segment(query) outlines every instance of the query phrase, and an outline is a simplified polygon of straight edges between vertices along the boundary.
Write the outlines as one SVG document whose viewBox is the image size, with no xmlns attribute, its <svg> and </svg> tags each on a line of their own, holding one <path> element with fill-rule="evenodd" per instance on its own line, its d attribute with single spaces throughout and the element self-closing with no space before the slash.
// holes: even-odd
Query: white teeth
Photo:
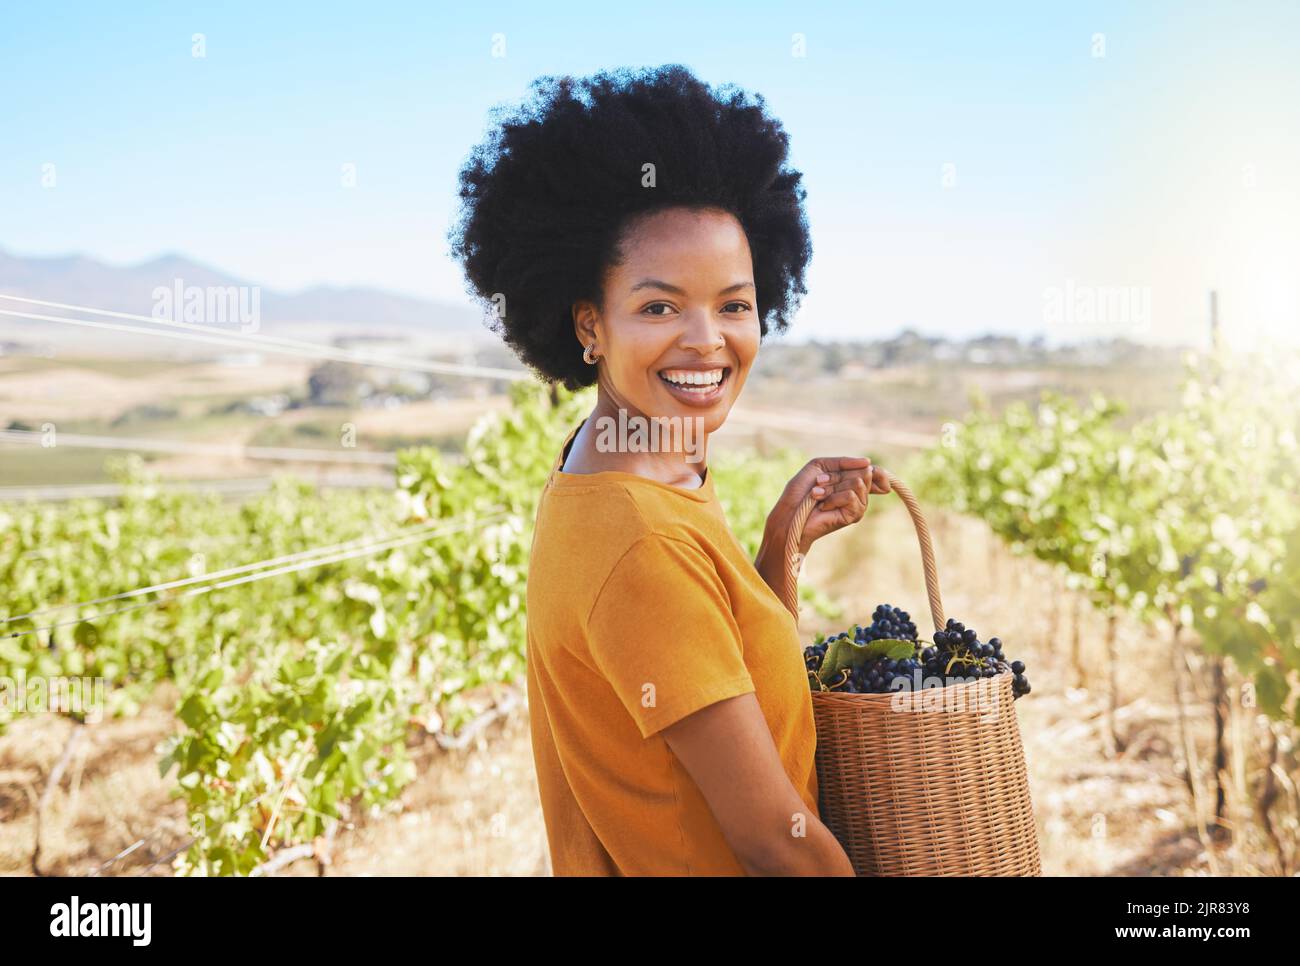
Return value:
<svg viewBox="0 0 1300 966">
<path fill-rule="evenodd" d="M 664 379 L 676 385 L 684 387 L 688 386 L 713 387 L 720 383 L 723 377 L 723 369 L 717 369 L 705 372 L 681 370 L 675 371 L 666 371 L 661 374 Z"/>
</svg>

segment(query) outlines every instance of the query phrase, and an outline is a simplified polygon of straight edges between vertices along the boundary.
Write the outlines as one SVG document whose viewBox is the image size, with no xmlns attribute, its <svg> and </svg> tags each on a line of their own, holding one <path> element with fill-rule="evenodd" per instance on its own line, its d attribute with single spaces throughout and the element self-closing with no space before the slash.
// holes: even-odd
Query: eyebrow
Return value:
<svg viewBox="0 0 1300 966">
<path fill-rule="evenodd" d="M 683 289 L 657 279 L 646 278 L 633 285 L 630 291 L 635 292 L 644 288 L 656 288 L 683 296 L 687 294 Z M 739 282 L 721 290 L 718 295 L 726 295 L 747 288 L 753 289 L 754 285 L 750 282 Z"/>
</svg>

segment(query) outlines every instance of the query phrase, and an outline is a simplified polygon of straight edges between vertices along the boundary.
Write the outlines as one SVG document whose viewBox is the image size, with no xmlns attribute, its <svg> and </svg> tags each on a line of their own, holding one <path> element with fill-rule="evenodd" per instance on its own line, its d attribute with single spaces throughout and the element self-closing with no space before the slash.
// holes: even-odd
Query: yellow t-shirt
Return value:
<svg viewBox="0 0 1300 966">
<path fill-rule="evenodd" d="M 744 875 L 701 793 L 659 732 L 665 727 L 718 701 L 753 691 L 765 717 L 784 768 L 813 815 L 817 815 L 814 716 L 796 622 L 758 572 L 728 526 L 708 471 L 700 489 L 685 489 L 617 470 L 575 475 L 560 470 L 579 425 L 569 435 L 540 498 L 527 582 L 527 669 L 532 743 L 553 871 L 557 875 Z"/>
</svg>

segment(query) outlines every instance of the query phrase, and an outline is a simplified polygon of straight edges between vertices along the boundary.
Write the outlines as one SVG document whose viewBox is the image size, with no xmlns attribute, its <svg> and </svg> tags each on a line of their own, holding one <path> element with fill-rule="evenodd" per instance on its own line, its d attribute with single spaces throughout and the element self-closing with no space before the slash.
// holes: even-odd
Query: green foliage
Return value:
<svg viewBox="0 0 1300 966">
<path fill-rule="evenodd" d="M 1063 566 L 1099 608 L 1123 607 L 1146 619 L 1165 618 L 1194 629 L 1209 652 L 1228 655 L 1254 680 L 1259 707 L 1275 717 L 1284 716 L 1300 671 L 1300 571 L 1296 565 L 1300 546 L 1300 422 L 1294 361 L 1284 357 L 1239 359 L 1223 356 L 1189 360 L 1181 409 L 1152 417 L 1123 432 L 1115 425 L 1118 408 L 1099 398 L 1086 408 L 1047 394 L 1037 406 L 1014 405 L 998 418 L 977 410 L 929 454 L 920 484 L 928 497 L 979 517 L 1017 550 Z M 1300 706 L 1290 713 L 1300 722 Z"/>
<path fill-rule="evenodd" d="M 823 686 L 828 686 L 841 676 L 842 671 L 859 668 L 881 657 L 897 660 L 913 657 L 917 646 L 915 642 L 895 639 L 881 639 L 861 643 L 846 637 L 838 637 L 829 644 L 817 676 Z"/>
<path fill-rule="evenodd" d="M 126 493 L 117 506 L 95 501 L 0 508 L 0 583 L 5 589 L 0 617 L 88 600 L 326 546 L 430 528 L 428 539 L 190 597 L 196 584 L 0 624 L 6 635 L 69 620 L 71 625 L 0 641 L 0 675 L 99 677 L 107 681 L 108 714 L 130 714 L 161 680 L 178 687 L 178 731 L 160 747 L 162 775 L 173 775 L 187 809 L 195 842 L 175 862 L 179 874 L 246 875 L 282 847 L 313 841 L 352 807 L 379 809 L 391 805 L 415 773 L 405 745 L 412 728 L 456 730 L 470 717 L 466 693 L 484 684 L 515 681 L 525 671 L 525 578 L 538 497 L 564 437 L 593 407 L 594 390 L 572 393 L 522 381 L 512 387 L 512 407 L 484 418 L 471 430 L 460 463 L 429 447 L 399 454 L 396 493 L 321 492 L 293 479 L 279 479 L 270 491 L 238 507 L 199 494 L 165 490 L 134 460 L 117 471 Z M 803 460 L 786 452 L 765 461 L 729 456 L 710 462 L 720 497 L 738 541 L 754 556 L 770 507 Z M 75 620 L 146 602 L 144 606 L 79 624 Z M 805 587 L 803 594 L 826 611 L 825 601 Z"/>
</svg>

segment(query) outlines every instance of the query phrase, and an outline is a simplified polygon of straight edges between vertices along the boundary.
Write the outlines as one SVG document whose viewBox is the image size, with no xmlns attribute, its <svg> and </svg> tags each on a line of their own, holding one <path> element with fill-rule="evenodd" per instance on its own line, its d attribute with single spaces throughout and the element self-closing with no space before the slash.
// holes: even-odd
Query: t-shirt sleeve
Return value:
<svg viewBox="0 0 1300 966">
<path fill-rule="evenodd" d="M 592 659 L 646 738 L 701 709 L 722 700 L 756 690 L 743 660 L 743 644 L 726 589 L 711 559 L 702 550 L 676 538 L 651 533 L 640 538 L 619 560 L 599 593 L 588 620 L 588 646 Z"/>
</svg>

